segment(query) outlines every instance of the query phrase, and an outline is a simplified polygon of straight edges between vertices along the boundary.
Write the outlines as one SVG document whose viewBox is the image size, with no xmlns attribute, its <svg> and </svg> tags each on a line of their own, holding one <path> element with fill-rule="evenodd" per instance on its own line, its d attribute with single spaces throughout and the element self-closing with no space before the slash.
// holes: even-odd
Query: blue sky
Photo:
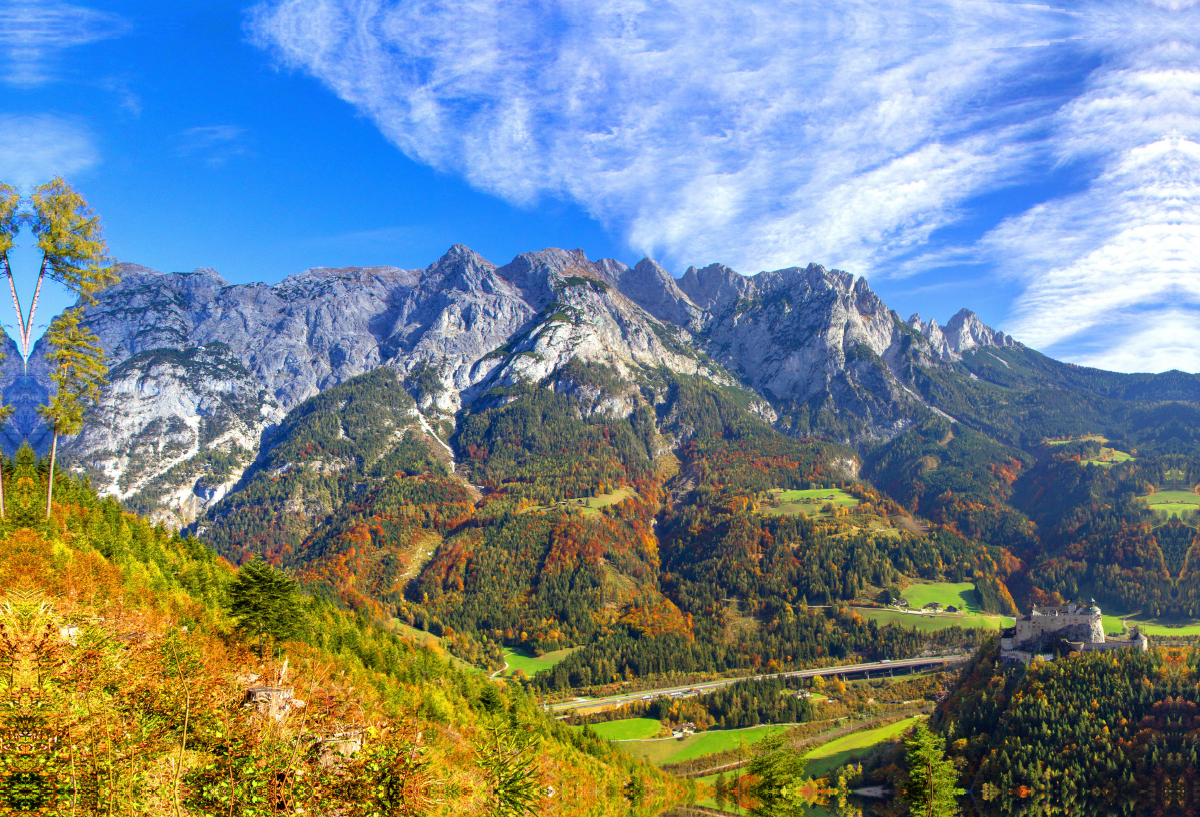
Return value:
<svg viewBox="0 0 1200 817">
<path fill-rule="evenodd" d="M 633 263 L 648 253 L 674 271 L 719 261 L 747 273 L 813 261 L 864 275 L 893 309 L 944 320 L 961 306 L 1057 358 L 1124 370 L 1200 369 L 1200 64 L 1198 7 L 1182 0 L 1077 0 L 1058 7 L 964 0 L 760 2 L 756 0 L 507 0 L 269 0 L 264 3 L 0 2 L 0 177 L 28 185 L 56 172 L 69 177 L 103 216 L 114 256 L 167 271 L 213 266 L 232 282 L 273 281 L 308 267 L 383 264 L 426 267 L 453 243 L 465 243 L 499 264 L 522 251 L 558 246 Z M 26 273 L 37 261 L 28 249 L 14 256 Z"/>
</svg>

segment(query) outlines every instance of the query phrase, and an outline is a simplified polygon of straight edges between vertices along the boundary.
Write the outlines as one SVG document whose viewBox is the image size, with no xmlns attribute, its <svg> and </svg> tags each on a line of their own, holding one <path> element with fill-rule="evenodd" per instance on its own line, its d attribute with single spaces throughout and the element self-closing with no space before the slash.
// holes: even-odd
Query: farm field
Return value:
<svg viewBox="0 0 1200 817">
<path fill-rule="evenodd" d="M 768 493 L 768 499 L 761 505 L 761 511 L 766 514 L 791 515 L 803 513 L 809 516 L 819 515 L 826 502 L 832 503 L 835 507 L 856 508 L 860 501 L 840 489 L 815 489 L 793 490 L 772 489 Z"/>
<path fill-rule="evenodd" d="M 634 756 L 643 758 L 657 765 L 682 761 L 735 748 L 743 742 L 751 746 L 766 737 L 772 729 L 777 730 L 792 726 L 775 724 L 735 730 L 709 730 L 681 739 L 639 740 L 622 743 L 623 748 Z"/>
<path fill-rule="evenodd" d="M 623 487 L 613 492 L 592 497 L 564 499 L 553 505 L 542 505 L 534 506 L 524 509 L 521 513 L 543 512 L 558 508 L 569 508 L 577 510 L 585 516 L 597 514 L 601 508 L 616 504 L 636 494 L 632 489 Z"/>
<path fill-rule="evenodd" d="M 1151 510 L 1158 511 L 1177 512 L 1183 510 L 1197 510 L 1200 505 L 1200 496 L 1189 491 L 1158 491 L 1143 497 L 1150 505 Z"/>
<path fill-rule="evenodd" d="M 895 610 L 885 610 L 873 608 L 852 608 L 855 612 L 867 619 L 877 621 L 881 624 L 895 623 L 906 628 L 915 628 L 921 632 L 930 632 L 957 626 L 965 628 L 990 629 L 998 629 L 1011 626 L 1015 623 L 1013 618 L 995 615 L 922 614 L 906 613 Z"/>
<path fill-rule="evenodd" d="M 806 754 L 808 762 L 807 773 L 814 777 L 820 777 L 854 759 L 867 754 L 876 745 L 896 738 L 925 716 L 915 716 L 897 722 L 873 729 L 853 733 L 821 745 Z"/>
<path fill-rule="evenodd" d="M 580 647 L 572 647 L 547 653 L 539 657 L 523 651 L 519 651 L 509 648 L 503 650 L 504 660 L 509 664 L 505 676 L 512 676 L 518 669 L 523 670 L 529 678 L 541 671 L 551 669 Z"/>
<path fill-rule="evenodd" d="M 943 607 L 952 605 L 965 612 L 979 614 L 984 612 L 979 608 L 974 584 L 969 582 L 957 583 L 941 582 L 911 584 L 901 590 L 903 598 L 908 601 L 910 608 L 919 609 L 932 602 L 939 602 Z"/>
<path fill-rule="evenodd" d="M 648 718 L 632 718 L 620 720 L 610 721 L 591 725 L 592 729 L 603 738 L 613 741 L 644 740 L 651 738 L 658 733 L 661 728 L 660 721 Z M 582 729 L 582 726 L 577 726 L 573 729 Z"/>
</svg>

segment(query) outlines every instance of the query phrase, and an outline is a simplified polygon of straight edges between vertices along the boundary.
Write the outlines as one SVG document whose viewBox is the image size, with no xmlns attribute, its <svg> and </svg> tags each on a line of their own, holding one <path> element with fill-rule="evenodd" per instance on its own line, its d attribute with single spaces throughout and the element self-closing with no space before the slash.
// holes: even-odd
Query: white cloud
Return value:
<svg viewBox="0 0 1200 817">
<path fill-rule="evenodd" d="M 1111 56 L 1107 64 L 1092 75 L 1085 91 L 1057 114 L 1052 142 L 1063 161 L 1086 161 L 1096 168 L 1091 183 L 1081 192 L 1044 203 L 1002 224 L 983 243 L 1004 259 L 1010 272 L 1026 282 L 1008 329 L 1032 345 L 1101 367 L 1142 371 L 1175 368 L 1200 372 L 1200 336 L 1193 328 L 1200 318 L 1200 68 L 1200 49 L 1194 43 L 1148 41 L 1147 32 L 1131 27 L 1135 34 L 1124 41 L 1127 53 Z"/>
<path fill-rule="evenodd" d="M 1139 333 L 1147 325 L 1181 326 L 1179 315 L 1200 316 L 1200 157 L 1200 58 L 1195 0 L 1080 0 L 1068 9 L 984 0 L 687 0 L 268 0 L 248 13 L 250 35 L 284 65 L 308 71 L 374 121 L 388 138 L 413 159 L 462 175 L 477 187 L 521 204 L 553 195 L 576 200 L 638 248 L 675 264 L 720 260 L 747 271 L 815 260 L 875 277 L 929 269 L 952 257 L 997 263 L 1026 286 L 1007 329 L 1033 345 L 1108 367 L 1200 367 L 1200 345 L 1176 345 L 1148 357 Z M 936 229 L 958 223 L 973 197 L 1025 181 L 1054 163 L 1073 169 L 1085 188 L 1015 214 L 976 245 L 956 247 L 929 241 Z"/>
<path fill-rule="evenodd" d="M 94 166 L 100 159 L 89 130 L 75 121 L 52 115 L 37 115 L 0 115 L 0 181 L 27 187 L 47 181 L 55 176 L 71 177 Z"/>
<path fill-rule="evenodd" d="M 51 54 L 61 49 L 120 36 L 129 28 L 124 20 L 117 15 L 77 6 L 41 0 L 37 2 L 0 2 L 0 47 L 8 61 L 2 78 L 10 83 L 20 85 L 36 85 L 51 79 L 47 62 Z"/>
<path fill-rule="evenodd" d="M 985 185 L 1012 175 L 1033 148 L 1012 141 L 1012 125 L 1000 123 L 997 135 L 967 133 L 983 114 L 973 110 L 992 85 L 1036 70 L 1037 55 L 1020 47 L 1072 24 L 1069 16 L 1043 8 L 964 0 L 818 3 L 711 0 L 674 4 L 648 0 L 400 3 L 377 0 L 280 0 L 251 10 L 251 35 L 284 63 L 309 71 L 366 114 L 411 158 L 464 175 L 473 185 L 515 202 L 530 203 L 545 195 L 570 197 L 623 233 L 634 247 L 678 262 L 720 260 L 749 269 L 818 259 L 868 272 L 953 218 L 956 204 Z"/>
</svg>

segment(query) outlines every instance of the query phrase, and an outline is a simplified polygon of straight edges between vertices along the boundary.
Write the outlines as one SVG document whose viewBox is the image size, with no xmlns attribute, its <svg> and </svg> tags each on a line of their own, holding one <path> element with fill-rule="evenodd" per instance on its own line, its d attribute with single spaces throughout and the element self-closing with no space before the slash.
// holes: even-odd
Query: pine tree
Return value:
<svg viewBox="0 0 1200 817">
<path fill-rule="evenodd" d="M 262 561 L 252 560 L 242 565 L 229 590 L 230 602 L 229 611 L 236 621 L 238 628 L 248 635 L 258 640 L 260 657 L 264 656 L 268 640 L 278 643 L 298 633 L 302 618 L 298 602 L 295 582 Z"/>
<path fill-rule="evenodd" d="M 749 792 L 757 803 L 748 813 L 754 817 L 803 817 L 812 801 L 802 793 L 802 785 L 805 781 L 806 762 L 803 756 L 792 747 L 786 733 L 780 732 L 767 737 L 756 746 L 755 754 L 747 769 L 753 781 Z"/>
<path fill-rule="evenodd" d="M 958 775 L 952 762 L 945 758 L 944 740 L 920 723 L 905 737 L 906 757 L 909 773 L 904 792 L 904 798 L 909 803 L 913 817 L 954 817 L 960 813 L 956 798 L 966 792 L 956 786 Z"/>
</svg>

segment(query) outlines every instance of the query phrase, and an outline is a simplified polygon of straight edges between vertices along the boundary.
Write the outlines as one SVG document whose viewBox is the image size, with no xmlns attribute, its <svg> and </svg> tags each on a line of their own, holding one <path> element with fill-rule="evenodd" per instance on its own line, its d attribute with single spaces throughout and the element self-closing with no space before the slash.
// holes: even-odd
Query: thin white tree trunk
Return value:
<svg viewBox="0 0 1200 817">
<path fill-rule="evenodd" d="M 47 495 L 46 518 L 49 519 L 51 515 L 52 494 L 57 441 L 58 435 L 56 431 L 53 438 L 49 474 Z"/>
<path fill-rule="evenodd" d="M 26 359 L 28 359 L 29 353 L 29 339 L 33 324 L 34 315 L 37 305 L 46 267 L 46 258 L 44 255 L 27 320 L 22 328 L 23 334 L 23 353 Z"/>
<path fill-rule="evenodd" d="M 10 287 L 10 291 L 13 301 L 14 307 L 19 323 L 19 327 L 22 339 L 22 348 L 24 348 L 24 339 L 27 334 L 25 324 L 24 315 L 20 307 L 18 295 L 6 252 L 3 256 L 3 261 L 8 282 Z"/>
</svg>

